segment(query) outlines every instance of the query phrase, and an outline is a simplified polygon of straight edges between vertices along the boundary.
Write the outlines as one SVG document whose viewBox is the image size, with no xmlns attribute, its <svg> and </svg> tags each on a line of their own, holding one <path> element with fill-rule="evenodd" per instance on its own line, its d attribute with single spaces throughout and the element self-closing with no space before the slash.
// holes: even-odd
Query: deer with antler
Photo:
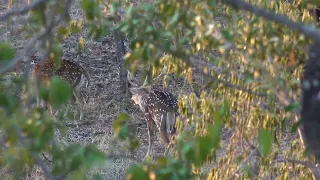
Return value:
<svg viewBox="0 0 320 180">
<path fill-rule="evenodd" d="M 135 104 L 139 105 L 146 119 L 149 139 L 148 151 L 145 157 L 150 156 L 153 143 L 154 125 L 156 125 L 160 133 L 160 139 L 161 143 L 165 145 L 165 154 L 169 153 L 168 152 L 168 146 L 170 143 L 170 137 L 175 133 L 176 129 L 175 124 L 178 111 L 177 98 L 172 94 L 164 90 L 156 89 L 152 89 L 150 85 L 147 85 L 147 77 L 142 86 L 138 87 L 138 84 L 133 82 L 133 76 L 128 70 L 127 77 L 128 81 L 132 87 L 129 88 L 129 90 L 132 94 L 132 99 Z"/>
</svg>

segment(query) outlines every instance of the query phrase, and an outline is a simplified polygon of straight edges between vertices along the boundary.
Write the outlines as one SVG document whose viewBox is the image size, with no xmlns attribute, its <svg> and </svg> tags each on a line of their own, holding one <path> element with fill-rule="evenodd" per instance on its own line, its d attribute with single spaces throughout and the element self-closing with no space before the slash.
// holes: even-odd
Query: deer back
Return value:
<svg viewBox="0 0 320 180">
<path fill-rule="evenodd" d="M 34 68 L 33 70 L 32 77 L 37 79 L 37 83 L 45 83 L 46 85 L 50 85 L 50 81 L 53 76 L 58 76 L 61 80 L 66 82 L 67 83 L 73 88 L 77 86 L 82 82 L 82 80 L 81 82 L 83 74 L 87 79 L 88 81 L 88 85 L 90 85 L 90 77 L 86 70 L 80 65 L 74 62 L 66 60 L 62 60 L 60 67 L 57 69 L 55 68 L 54 61 L 53 59 L 49 59 L 45 61 L 37 63 Z"/>
<path fill-rule="evenodd" d="M 155 89 L 151 91 L 148 98 L 146 103 L 151 116 L 154 120 L 158 127 L 160 132 L 162 132 L 166 134 L 174 134 L 175 130 L 176 115 L 177 113 L 178 108 L 177 104 L 177 100 L 172 94 L 165 91 Z"/>
</svg>

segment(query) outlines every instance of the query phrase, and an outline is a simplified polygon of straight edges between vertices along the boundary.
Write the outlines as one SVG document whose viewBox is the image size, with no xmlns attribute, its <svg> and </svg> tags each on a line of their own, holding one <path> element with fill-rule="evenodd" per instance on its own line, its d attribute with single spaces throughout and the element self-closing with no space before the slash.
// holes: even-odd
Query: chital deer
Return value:
<svg viewBox="0 0 320 180">
<path fill-rule="evenodd" d="M 90 77 L 87 71 L 80 65 L 74 62 L 67 60 L 62 60 L 60 68 L 55 69 L 54 60 L 50 58 L 46 60 L 38 63 L 34 66 L 32 74 L 32 78 L 36 83 L 37 89 L 39 89 L 40 85 L 44 85 L 49 86 L 51 85 L 51 80 L 53 76 L 57 76 L 63 81 L 70 85 L 72 89 L 73 95 L 73 100 L 77 101 L 80 107 L 80 121 L 83 117 L 83 108 L 84 102 L 80 90 L 84 83 L 84 78 L 85 76 L 88 82 L 86 87 L 90 86 Z M 52 106 L 48 104 L 50 112 L 53 116 L 53 111 Z M 41 101 L 38 94 L 37 99 L 38 106 Z M 46 106 L 47 102 L 42 101 Z"/>
<path fill-rule="evenodd" d="M 160 137 L 161 143 L 166 146 L 165 155 L 168 151 L 168 146 L 170 142 L 170 135 L 174 134 L 176 130 L 175 125 L 178 108 L 177 103 L 177 99 L 170 93 L 166 91 L 158 89 L 151 89 L 151 86 L 146 86 L 146 80 L 142 86 L 138 87 L 136 83 L 132 82 L 133 76 L 129 71 L 127 78 L 129 83 L 135 87 L 130 87 L 129 90 L 132 94 L 132 99 L 136 105 L 138 104 L 143 112 L 147 122 L 147 125 L 149 140 L 148 150 L 146 156 L 150 156 L 153 143 L 154 125 L 156 125 L 160 133 Z"/>
</svg>

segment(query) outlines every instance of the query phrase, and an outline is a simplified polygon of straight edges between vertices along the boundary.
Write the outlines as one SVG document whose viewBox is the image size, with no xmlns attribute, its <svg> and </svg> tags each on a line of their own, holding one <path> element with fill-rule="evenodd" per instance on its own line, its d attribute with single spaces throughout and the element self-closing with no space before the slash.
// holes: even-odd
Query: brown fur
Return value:
<svg viewBox="0 0 320 180">
<path fill-rule="evenodd" d="M 53 76 L 57 76 L 62 80 L 70 85 L 72 89 L 73 93 L 73 99 L 78 101 L 81 107 L 81 112 L 80 119 L 82 118 L 83 98 L 82 100 L 81 94 L 79 90 L 82 84 L 80 84 L 81 82 L 82 75 L 83 75 L 87 78 L 88 82 L 88 87 L 90 84 L 90 77 L 87 71 L 80 65 L 74 62 L 66 60 L 62 60 L 59 68 L 56 68 L 53 59 L 50 58 L 46 60 L 38 63 L 34 66 L 32 73 L 32 79 L 35 80 L 37 89 L 38 91 L 40 88 L 40 86 L 44 86 L 49 87 L 51 84 L 51 79 Z M 53 114 L 53 110 L 50 104 L 49 107 L 51 114 Z M 40 100 L 38 96 L 38 104 Z"/>
</svg>

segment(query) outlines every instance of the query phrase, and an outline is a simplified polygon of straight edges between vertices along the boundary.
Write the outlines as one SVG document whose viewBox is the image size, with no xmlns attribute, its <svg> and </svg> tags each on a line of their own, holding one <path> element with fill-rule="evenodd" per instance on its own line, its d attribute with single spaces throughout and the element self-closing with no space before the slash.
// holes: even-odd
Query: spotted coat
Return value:
<svg viewBox="0 0 320 180">
<path fill-rule="evenodd" d="M 137 88 L 130 88 L 130 90 L 133 94 L 133 98 L 136 104 L 139 104 L 140 108 L 144 114 L 149 127 L 153 123 L 155 123 L 160 133 L 160 140 L 165 144 L 169 144 L 169 134 L 171 135 L 175 133 L 175 122 L 178 109 L 177 100 L 172 94 L 166 91 L 158 89 L 153 89 L 150 91 L 146 89 L 142 88 L 141 89 Z"/>
<path fill-rule="evenodd" d="M 83 75 L 87 78 L 88 82 L 88 87 L 90 84 L 90 77 L 86 70 L 80 65 L 74 62 L 67 60 L 62 60 L 61 65 L 57 70 L 55 66 L 53 59 L 49 59 L 45 61 L 35 64 L 32 74 L 33 79 L 34 77 L 35 79 L 38 74 L 41 82 L 50 83 L 50 79 L 54 76 L 57 76 L 62 80 L 69 84 L 73 89 L 74 87 L 82 85 L 83 82 L 79 82 L 82 81 L 82 77 Z"/>
<path fill-rule="evenodd" d="M 178 108 L 177 104 L 177 100 L 172 94 L 165 91 L 157 90 L 159 89 L 155 89 L 150 92 L 149 96 L 145 99 L 147 110 L 145 113 L 150 113 L 150 114 L 152 118 L 155 122 L 160 132 L 161 126 L 161 116 L 169 110 L 173 110 L 176 114 Z"/>
<path fill-rule="evenodd" d="M 67 60 L 62 60 L 59 68 L 56 68 L 54 64 L 54 60 L 50 58 L 48 59 L 40 62 L 36 64 L 35 65 L 32 72 L 32 79 L 36 81 L 36 85 L 38 90 L 40 86 L 41 85 L 50 86 L 51 84 L 51 78 L 54 76 L 58 76 L 61 80 L 65 82 L 69 85 L 71 86 L 73 93 L 73 100 L 77 100 L 79 104 L 81 109 L 80 119 L 82 119 L 83 113 L 83 105 L 84 103 L 82 97 L 81 98 L 80 88 L 84 83 L 84 78 L 85 76 L 88 82 L 87 87 L 90 85 L 90 77 L 87 71 L 80 65 L 74 62 Z M 52 107 L 49 105 L 50 110 L 53 115 Z M 40 103 L 40 100 L 38 96 L 38 103 Z M 42 101 L 45 105 L 46 106 L 46 102 Z"/>
</svg>

